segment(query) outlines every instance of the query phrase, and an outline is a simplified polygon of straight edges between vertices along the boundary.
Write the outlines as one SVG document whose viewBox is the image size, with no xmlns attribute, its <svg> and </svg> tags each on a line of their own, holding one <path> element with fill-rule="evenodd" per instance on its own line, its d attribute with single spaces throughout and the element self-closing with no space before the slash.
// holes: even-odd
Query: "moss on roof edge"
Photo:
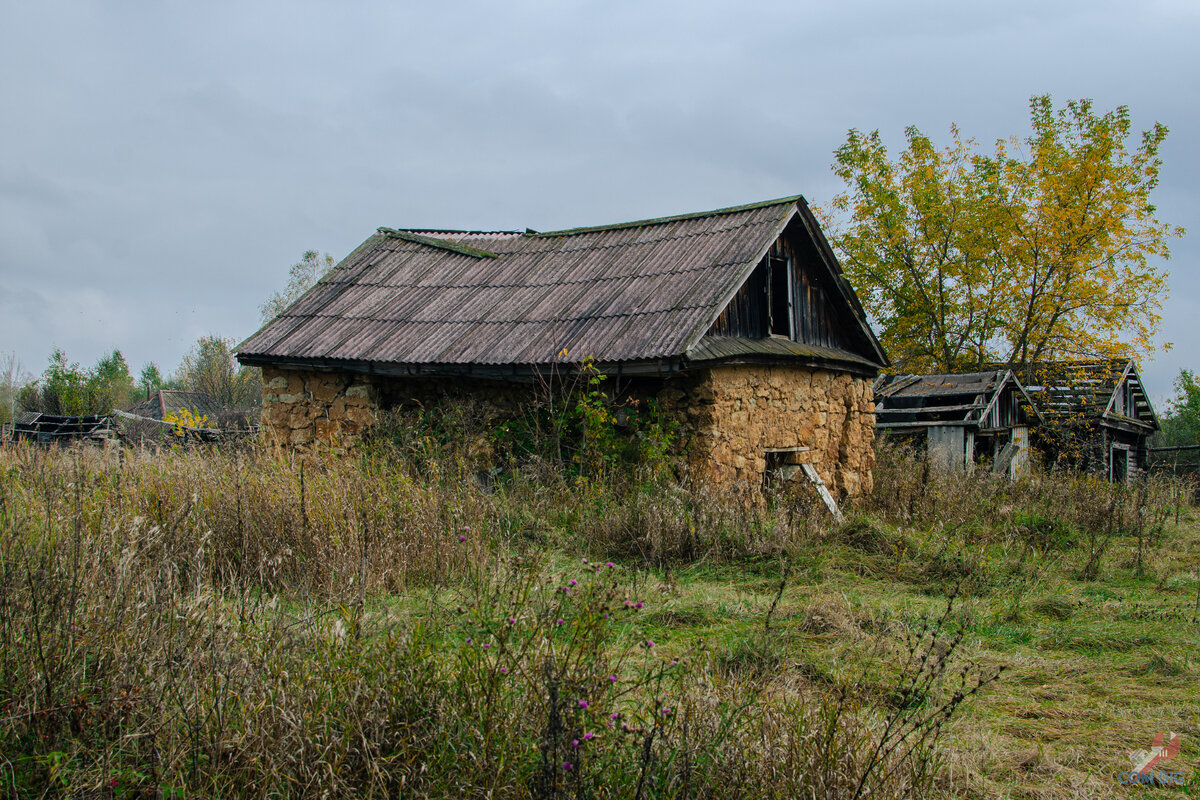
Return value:
<svg viewBox="0 0 1200 800">
<path fill-rule="evenodd" d="M 498 254 L 485 250 L 475 248 L 445 239 L 431 237 L 384 227 L 379 227 L 378 232 L 386 236 L 424 245 L 442 249 L 477 258 L 497 258 Z"/>
</svg>

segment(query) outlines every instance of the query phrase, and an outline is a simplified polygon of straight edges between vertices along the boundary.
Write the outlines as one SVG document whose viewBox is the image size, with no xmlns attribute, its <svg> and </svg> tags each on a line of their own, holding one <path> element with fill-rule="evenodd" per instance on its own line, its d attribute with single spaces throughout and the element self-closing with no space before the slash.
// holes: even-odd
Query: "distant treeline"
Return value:
<svg viewBox="0 0 1200 800">
<path fill-rule="evenodd" d="M 254 408 L 261 405 L 261 377 L 259 369 L 239 366 L 234 357 L 235 340 L 210 334 L 197 340 L 174 371 L 167 375 L 152 361 L 145 364 L 135 378 L 124 355 L 116 349 L 88 369 L 69 359 L 65 351 L 56 347 L 51 351 L 47 366 L 39 377 L 25 371 L 14 352 L 0 358 L 0 423 L 7 422 L 20 410 L 70 416 L 105 413 L 115 408 L 124 409 L 160 389 L 179 389 L 206 393 L 225 408 Z M 301 296 L 337 264 L 334 256 L 308 249 L 291 268 L 285 288 L 272 294 L 259 308 L 262 322 L 267 322 Z"/>
<path fill-rule="evenodd" d="M 115 408 L 125 409 L 161 389 L 180 389 L 206 393 L 224 406 L 248 408 L 261 405 L 261 380 L 259 369 L 239 366 L 234 357 L 235 340 L 212 335 L 199 338 L 169 376 L 152 361 L 145 364 L 135 378 L 124 355 L 115 349 L 87 369 L 70 360 L 64 349 L 53 348 L 46 367 L 39 377 L 26 373 L 13 353 L 0 361 L 0 422 L 9 421 L 17 412 L 30 411 L 69 416 L 106 413 Z"/>
</svg>

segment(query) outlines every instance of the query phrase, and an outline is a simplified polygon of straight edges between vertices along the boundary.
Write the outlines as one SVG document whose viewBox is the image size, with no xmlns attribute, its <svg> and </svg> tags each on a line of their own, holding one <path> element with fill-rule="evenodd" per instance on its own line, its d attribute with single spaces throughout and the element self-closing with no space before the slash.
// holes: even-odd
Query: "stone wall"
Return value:
<svg viewBox="0 0 1200 800">
<path fill-rule="evenodd" d="M 426 408 L 450 398 L 456 401 L 467 399 L 476 403 L 484 424 L 496 417 L 513 416 L 529 404 L 529 399 L 539 393 L 534 383 L 521 384 L 465 378 L 446 379 L 416 378 L 391 378 L 339 372 L 297 370 L 263 367 L 264 399 L 261 420 L 261 441 L 268 450 L 305 452 L 322 449 L 340 453 L 350 450 L 375 420 L 380 408 Z"/>
<path fill-rule="evenodd" d="M 340 453 L 352 448 L 372 422 L 378 407 L 378 391 L 366 376 L 347 373 L 287 370 L 270 367 L 263 367 L 264 399 L 261 421 L 261 441 L 268 450 L 296 450 L 302 452 L 319 449 L 326 449 Z"/>
<path fill-rule="evenodd" d="M 681 410 L 688 432 L 687 459 L 694 474 L 722 483 L 738 483 L 749 486 L 762 485 L 770 458 L 785 464 L 811 463 L 836 496 L 855 497 L 871 492 L 874 460 L 874 408 L 871 380 L 840 372 L 800 367 L 735 365 L 715 367 L 683 382 L 671 382 L 660 394 L 660 400 Z M 809 448 L 805 451 L 768 453 L 792 448 Z"/>
<path fill-rule="evenodd" d="M 811 463 L 836 495 L 851 497 L 869 493 L 872 488 L 874 409 L 870 380 L 839 372 L 801 367 L 732 365 L 676 376 L 665 381 L 644 379 L 625 385 L 624 393 L 657 397 L 665 409 L 678 415 L 683 427 L 682 445 L 691 475 L 725 484 L 762 485 L 771 458 L 790 464 Z M 341 453 L 355 444 L 381 407 L 431 404 L 447 393 L 476 400 L 490 417 L 516 414 L 539 393 L 535 386 L 476 380 L 378 379 L 344 373 L 283 370 L 268 367 L 263 369 L 264 397 L 261 440 L 270 449 L 328 449 Z M 791 448 L 809 448 L 801 452 L 768 453 Z"/>
</svg>

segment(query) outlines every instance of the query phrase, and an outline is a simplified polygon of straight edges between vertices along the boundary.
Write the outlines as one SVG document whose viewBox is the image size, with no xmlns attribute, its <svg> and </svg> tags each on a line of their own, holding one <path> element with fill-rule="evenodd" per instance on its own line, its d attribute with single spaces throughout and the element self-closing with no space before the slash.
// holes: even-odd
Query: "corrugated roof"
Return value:
<svg viewBox="0 0 1200 800">
<path fill-rule="evenodd" d="M 545 365 L 590 357 L 603 364 L 693 356 L 689 353 L 787 224 L 799 213 L 811 229 L 816 224 L 800 196 L 708 212 L 545 233 L 380 229 L 295 303 L 240 345 L 237 356 L 245 362 L 300 361 L 366 362 L 382 365 Z M 860 355 L 832 351 L 819 357 L 878 365 Z M 842 291 L 873 342 L 853 292 Z M 877 347 L 878 364 L 887 359 Z M 841 279 L 834 259 L 835 282 Z"/>
<path fill-rule="evenodd" d="M 984 412 L 992 403 L 995 395 L 1011 379 L 1019 390 L 1019 382 L 1007 370 L 956 374 L 894 375 L 880 376 L 875 383 L 876 423 L 882 427 L 906 426 L 917 427 L 934 422 L 961 422 L 965 424 L 979 424 Z"/>
<path fill-rule="evenodd" d="M 954 374 L 898 375 L 881 376 L 876 385 L 876 397 L 933 397 L 949 395 L 980 394 L 990 395 L 1005 373 L 1001 371 L 979 372 Z"/>
</svg>

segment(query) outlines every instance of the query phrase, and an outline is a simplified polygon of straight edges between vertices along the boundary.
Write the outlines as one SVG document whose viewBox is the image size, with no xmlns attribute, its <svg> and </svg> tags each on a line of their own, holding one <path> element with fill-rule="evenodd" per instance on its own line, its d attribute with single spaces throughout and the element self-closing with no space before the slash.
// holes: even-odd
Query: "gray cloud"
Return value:
<svg viewBox="0 0 1200 800">
<path fill-rule="evenodd" d="M 820 204 L 840 188 L 828 167 L 848 128 L 877 129 L 896 145 L 910 123 L 943 140 L 951 121 L 982 142 L 1024 131 L 1030 94 L 1094 98 L 1102 109 L 1128 103 L 1141 129 L 1160 119 L 1172 128 L 1158 203 L 1162 218 L 1184 225 L 1196 216 L 1197 55 L 1200 14 L 1191 4 L 1094 2 L 982 4 L 907 3 L 728 3 L 527 2 L 432 6 L 393 3 L 7 4 L 0 44 L 0 153 L 0 350 L 15 349 L 36 370 L 54 343 L 85 364 L 118 346 L 136 366 L 149 359 L 172 367 L 197 335 L 214 332 L 241 339 L 257 326 L 257 305 L 286 279 L 287 268 L 308 247 L 343 255 L 379 225 L 549 229 L 708 208 L 800 192 Z M 1180 366 L 1196 366 L 1192 351 L 1200 280 L 1190 268 L 1199 250 L 1187 238 L 1176 246 L 1164 335 L 1177 349 L 1144 367 L 1151 390 L 1161 396 Z"/>
</svg>

